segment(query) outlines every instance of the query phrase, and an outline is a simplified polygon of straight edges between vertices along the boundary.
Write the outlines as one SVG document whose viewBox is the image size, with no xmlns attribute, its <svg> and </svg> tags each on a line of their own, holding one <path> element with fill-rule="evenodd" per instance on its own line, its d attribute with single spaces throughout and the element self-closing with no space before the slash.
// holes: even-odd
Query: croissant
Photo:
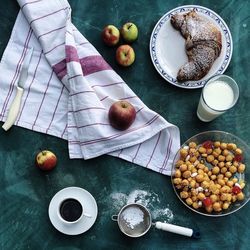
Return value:
<svg viewBox="0 0 250 250">
<path fill-rule="evenodd" d="M 183 65 L 179 70 L 177 74 L 177 80 L 180 81 L 194 80 L 198 80 L 205 76 L 208 72 L 212 66 L 217 57 L 219 57 L 222 47 L 222 42 L 221 33 L 218 29 L 214 24 L 204 17 L 199 15 L 194 11 L 189 12 L 184 14 L 176 14 L 171 17 L 171 23 L 175 29 L 180 30 L 181 34 L 186 40 L 185 47 L 188 58 L 188 62 Z"/>
</svg>

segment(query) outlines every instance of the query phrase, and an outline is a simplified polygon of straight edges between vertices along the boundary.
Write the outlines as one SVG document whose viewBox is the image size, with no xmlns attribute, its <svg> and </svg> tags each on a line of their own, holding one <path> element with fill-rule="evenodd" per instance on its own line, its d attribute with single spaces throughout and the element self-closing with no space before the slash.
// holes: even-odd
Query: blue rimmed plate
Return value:
<svg viewBox="0 0 250 250">
<path fill-rule="evenodd" d="M 156 69 L 163 78 L 175 86 L 188 89 L 194 89 L 203 87 L 207 79 L 214 75 L 223 73 L 229 65 L 232 56 L 233 48 L 233 43 L 231 34 L 229 28 L 221 17 L 213 11 L 204 7 L 196 5 L 187 5 L 178 7 L 168 12 L 162 16 L 153 29 L 150 40 L 150 53 L 152 61 Z M 201 80 L 197 81 L 178 82 L 176 78 L 179 68 L 188 61 L 188 59 L 185 50 L 185 40 L 178 30 L 174 29 L 170 22 L 171 16 L 180 13 L 184 13 L 193 10 L 200 14 L 198 15 L 204 16 L 216 25 L 222 33 L 222 50 L 220 56 L 215 61 L 209 72 Z"/>
</svg>

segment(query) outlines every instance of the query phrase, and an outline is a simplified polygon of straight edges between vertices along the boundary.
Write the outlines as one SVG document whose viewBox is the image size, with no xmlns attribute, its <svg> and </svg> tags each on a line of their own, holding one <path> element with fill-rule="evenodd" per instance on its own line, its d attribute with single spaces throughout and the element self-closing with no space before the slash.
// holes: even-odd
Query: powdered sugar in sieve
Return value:
<svg viewBox="0 0 250 250">
<path fill-rule="evenodd" d="M 149 229 L 151 225 L 151 217 L 147 209 L 141 205 L 139 204 L 128 204 L 123 208 L 118 216 L 118 223 L 121 230 L 123 232 L 127 235 L 133 237 L 137 237 L 141 236 L 146 233 Z"/>
<path fill-rule="evenodd" d="M 121 215 L 122 220 L 126 223 L 127 227 L 134 229 L 134 227 L 138 225 L 144 221 L 144 214 L 142 210 L 140 208 L 136 207 L 129 207 L 123 211 Z"/>
</svg>

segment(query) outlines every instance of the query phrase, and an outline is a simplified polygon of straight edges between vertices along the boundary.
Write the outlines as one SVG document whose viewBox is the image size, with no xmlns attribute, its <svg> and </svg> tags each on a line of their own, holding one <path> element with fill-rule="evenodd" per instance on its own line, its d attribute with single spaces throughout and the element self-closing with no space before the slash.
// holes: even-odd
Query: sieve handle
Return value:
<svg viewBox="0 0 250 250">
<path fill-rule="evenodd" d="M 175 225 L 166 223 L 158 222 L 156 222 L 155 225 L 156 228 L 161 230 L 170 232 L 186 236 L 191 237 L 196 239 L 200 238 L 200 232 L 192 229 Z"/>
<path fill-rule="evenodd" d="M 111 218 L 112 220 L 117 222 L 118 220 L 118 215 L 112 215 Z"/>
</svg>

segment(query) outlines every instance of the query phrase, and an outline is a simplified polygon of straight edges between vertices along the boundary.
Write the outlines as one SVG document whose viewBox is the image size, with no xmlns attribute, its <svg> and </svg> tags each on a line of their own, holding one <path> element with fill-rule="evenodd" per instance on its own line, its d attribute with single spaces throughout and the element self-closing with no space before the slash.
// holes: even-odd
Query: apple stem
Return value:
<svg viewBox="0 0 250 250">
<path fill-rule="evenodd" d="M 132 26 L 132 25 L 131 23 L 128 27 L 129 30 Z"/>
</svg>

